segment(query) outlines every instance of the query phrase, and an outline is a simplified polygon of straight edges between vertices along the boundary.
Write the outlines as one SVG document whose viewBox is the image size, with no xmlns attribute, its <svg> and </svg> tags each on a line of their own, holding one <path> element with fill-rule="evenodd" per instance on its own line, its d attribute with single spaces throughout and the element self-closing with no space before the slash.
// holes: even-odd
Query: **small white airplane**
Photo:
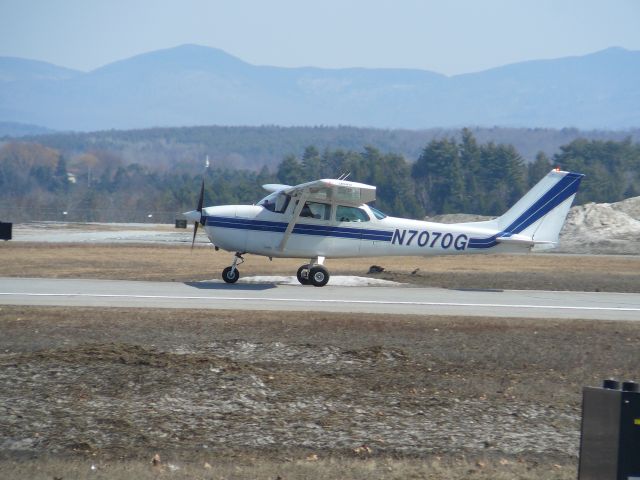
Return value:
<svg viewBox="0 0 640 480">
<path fill-rule="evenodd" d="M 342 179 L 323 179 L 294 186 L 269 184 L 263 186 L 270 194 L 254 205 L 228 205 L 203 208 L 204 184 L 203 180 L 197 209 L 183 214 L 187 219 L 194 222 L 193 247 L 198 227 L 202 225 L 215 248 L 235 253 L 232 264 L 223 270 L 222 277 L 226 283 L 235 283 L 239 278 L 238 265 L 244 262 L 243 255 L 247 253 L 278 258 L 302 258 L 311 259 L 297 270 L 297 278 L 302 285 L 325 286 L 329 280 L 329 272 L 324 265 L 325 259 L 367 256 L 415 256 L 449 254 L 524 252 L 534 249 L 549 249 L 557 246 L 559 234 L 584 174 L 553 169 L 501 217 L 487 221 L 452 224 L 443 224 L 388 216 L 368 204 L 376 199 L 376 187 Z"/>
</svg>

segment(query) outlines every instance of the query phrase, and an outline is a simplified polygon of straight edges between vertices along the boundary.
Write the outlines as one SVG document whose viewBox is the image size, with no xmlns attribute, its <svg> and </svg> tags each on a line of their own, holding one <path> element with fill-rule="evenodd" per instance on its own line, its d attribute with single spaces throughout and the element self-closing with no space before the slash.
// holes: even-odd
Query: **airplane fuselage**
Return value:
<svg viewBox="0 0 640 480">
<path fill-rule="evenodd" d="M 239 278 L 237 266 L 244 261 L 242 255 L 248 253 L 272 257 L 306 258 L 310 260 L 297 270 L 297 279 L 303 285 L 325 286 L 331 276 L 323 263 L 325 259 L 370 256 L 452 255 L 473 253 L 526 252 L 535 247 L 542 249 L 554 248 L 558 242 L 560 232 L 583 175 L 554 169 L 550 172 L 499 218 L 487 221 L 452 224 L 444 224 L 387 216 L 369 204 L 376 199 L 374 186 L 338 179 L 322 179 L 294 186 L 267 183 L 264 188 L 271 193 L 255 205 L 232 205 L 203 208 L 204 180 L 201 187 L 197 210 L 183 214 L 194 223 L 192 249 L 199 224 L 203 226 L 211 242 L 215 246 L 235 253 L 232 264 L 222 271 L 223 281 L 234 284 Z"/>
<path fill-rule="evenodd" d="M 284 252 L 279 246 L 292 215 L 276 213 L 257 205 L 235 205 L 231 206 L 207 207 L 203 212 L 205 219 L 204 227 L 211 242 L 222 249 L 233 252 L 243 252 L 272 257 L 310 258 L 320 256 L 328 258 L 342 258 L 362 256 L 448 255 L 466 253 L 487 253 L 487 249 L 497 252 L 523 251 L 522 247 L 489 241 L 496 231 L 487 224 L 491 222 L 478 222 L 474 224 L 445 224 L 392 217 L 377 218 L 367 204 L 359 207 L 370 219 L 363 221 L 338 221 L 332 211 L 329 220 L 300 217 L 294 226 Z"/>
</svg>

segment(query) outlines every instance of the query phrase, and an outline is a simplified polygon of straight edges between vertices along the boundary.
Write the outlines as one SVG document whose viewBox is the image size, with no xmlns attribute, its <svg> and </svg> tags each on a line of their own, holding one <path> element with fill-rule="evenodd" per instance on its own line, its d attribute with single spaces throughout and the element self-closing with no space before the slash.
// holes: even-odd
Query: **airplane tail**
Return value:
<svg viewBox="0 0 640 480">
<path fill-rule="evenodd" d="M 501 243 L 507 243 L 536 246 L 542 249 L 547 249 L 556 247 L 558 243 L 558 237 L 576 193 L 584 174 L 562 171 L 555 169 L 550 172 L 527 193 L 511 208 L 496 220 L 501 232 L 495 240 Z"/>
</svg>

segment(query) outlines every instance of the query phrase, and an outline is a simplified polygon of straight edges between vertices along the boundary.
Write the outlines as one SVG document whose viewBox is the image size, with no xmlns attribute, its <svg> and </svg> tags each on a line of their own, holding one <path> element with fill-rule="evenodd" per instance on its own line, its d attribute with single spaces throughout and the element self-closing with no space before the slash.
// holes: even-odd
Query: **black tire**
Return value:
<svg viewBox="0 0 640 480">
<path fill-rule="evenodd" d="M 222 277 L 225 282 L 228 283 L 232 284 L 237 282 L 240 276 L 239 272 L 236 267 L 236 269 L 232 269 L 232 267 L 226 267 L 223 271 L 222 273 Z"/>
<path fill-rule="evenodd" d="M 317 287 L 321 287 L 326 285 L 329 280 L 330 276 L 328 270 L 324 266 L 320 265 L 316 265 L 310 269 L 309 274 L 309 280 L 311 284 Z"/>
<path fill-rule="evenodd" d="M 301 266 L 298 270 L 296 275 L 298 280 L 300 284 L 305 285 L 310 285 L 309 274 L 308 270 L 310 265 L 306 264 Z M 304 271 L 307 271 L 306 276 L 302 276 Z"/>
</svg>

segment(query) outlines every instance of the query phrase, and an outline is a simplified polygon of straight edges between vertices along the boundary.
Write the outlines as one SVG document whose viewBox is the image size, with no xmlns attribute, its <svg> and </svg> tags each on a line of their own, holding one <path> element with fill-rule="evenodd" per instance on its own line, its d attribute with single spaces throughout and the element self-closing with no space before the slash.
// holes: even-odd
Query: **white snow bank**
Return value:
<svg viewBox="0 0 640 480">
<path fill-rule="evenodd" d="M 560 251 L 578 253 L 605 253 L 628 254 L 640 254 L 640 221 L 635 218 L 640 218 L 640 197 L 625 200 L 625 201 L 612 204 L 607 203 L 599 204 L 591 203 L 571 208 L 560 236 Z"/>
<path fill-rule="evenodd" d="M 628 215 L 632 218 L 640 221 L 640 195 L 639 197 L 635 197 L 611 204 L 610 203 L 611 207 Z"/>
<path fill-rule="evenodd" d="M 154 224 L 130 224 L 68 223 L 46 222 L 35 222 L 23 224 L 13 224 L 13 242 L 20 242 L 73 243 L 102 244 L 131 243 L 190 244 L 193 232 L 186 229 L 173 229 L 170 225 Z M 202 244 L 210 245 L 206 236 L 200 236 L 196 240 L 196 244 Z"/>
<path fill-rule="evenodd" d="M 398 286 L 403 285 L 402 283 L 386 280 L 371 278 L 367 277 L 334 275 L 330 277 L 328 285 L 333 286 L 343 286 L 347 287 L 360 286 Z M 295 276 L 252 276 L 248 277 L 241 277 L 237 282 L 243 284 L 269 284 L 292 285 L 300 285 Z M 223 282 L 222 280 L 215 279 L 208 281 L 213 283 Z"/>
</svg>

